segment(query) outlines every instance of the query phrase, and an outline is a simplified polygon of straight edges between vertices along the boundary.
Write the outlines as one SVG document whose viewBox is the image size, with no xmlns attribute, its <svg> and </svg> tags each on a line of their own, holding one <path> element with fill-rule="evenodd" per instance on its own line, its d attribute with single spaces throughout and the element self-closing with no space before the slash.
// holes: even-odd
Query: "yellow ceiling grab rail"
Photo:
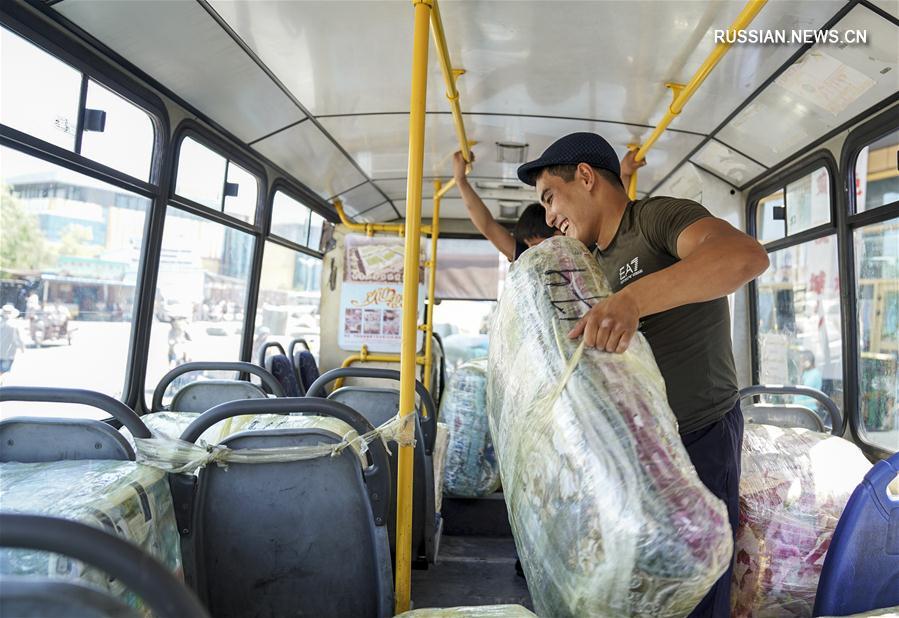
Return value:
<svg viewBox="0 0 899 618">
<path fill-rule="evenodd" d="M 642 161 L 649 150 L 672 121 L 679 113 L 729 49 L 732 44 L 726 41 L 731 37 L 725 37 L 725 41 L 717 44 L 715 48 L 709 55 L 687 84 L 666 83 L 666 85 L 672 92 L 674 98 L 663 118 L 643 144 L 636 150 L 635 161 Z M 728 31 L 737 31 L 744 30 L 752 21 L 766 4 L 767 0 L 750 0 L 745 6 L 730 27 Z M 630 199 L 636 199 L 637 175 L 636 170 L 631 176 L 628 192 Z"/>
<path fill-rule="evenodd" d="M 405 232 L 405 224 L 377 223 L 356 223 L 349 220 L 345 213 L 341 200 L 335 199 L 333 204 L 342 224 L 351 230 L 357 232 L 362 232 L 369 236 L 373 236 L 375 232 L 383 232 L 396 233 L 402 236 Z M 431 234 L 431 226 L 422 224 L 419 228 L 421 233 L 426 234 Z"/>
<path fill-rule="evenodd" d="M 456 84 L 456 79 L 464 73 L 464 69 L 453 69 L 451 64 L 441 17 L 437 0 L 432 0 L 430 23 L 434 42 L 446 86 L 446 96 L 450 103 L 455 129 L 461 152 L 465 161 L 470 163 L 472 159 L 469 143 L 467 139 L 459 101 L 459 94 Z"/>
</svg>

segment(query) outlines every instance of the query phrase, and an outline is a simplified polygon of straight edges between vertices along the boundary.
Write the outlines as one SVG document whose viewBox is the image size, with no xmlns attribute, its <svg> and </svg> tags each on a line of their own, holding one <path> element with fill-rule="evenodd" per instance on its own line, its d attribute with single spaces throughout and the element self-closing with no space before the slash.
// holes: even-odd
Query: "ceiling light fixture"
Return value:
<svg viewBox="0 0 899 618">
<path fill-rule="evenodd" d="M 524 163 L 527 159 L 528 144 L 517 143 L 513 142 L 496 142 L 497 150 L 497 162 L 504 163 L 514 163 L 519 164 Z"/>
</svg>

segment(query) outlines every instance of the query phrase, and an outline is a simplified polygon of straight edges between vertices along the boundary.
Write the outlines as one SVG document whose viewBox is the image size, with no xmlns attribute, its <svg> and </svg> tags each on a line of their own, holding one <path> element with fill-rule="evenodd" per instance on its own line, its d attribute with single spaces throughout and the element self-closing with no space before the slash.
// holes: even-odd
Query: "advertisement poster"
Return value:
<svg viewBox="0 0 899 618">
<path fill-rule="evenodd" d="M 404 239 L 397 237 L 369 237 L 358 233 L 345 236 L 344 275 L 341 297 L 338 345 L 342 350 L 357 351 L 365 344 L 370 352 L 397 353 L 401 350 L 403 285 Z M 421 321 L 425 299 L 424 274 L 420 268 L 418 292 L 418 321 Z M 417 348 L 421 347 L 423 334 L 418 331 Z M 422 253 L 420 264 L 425 259 Z"/>
</svg>

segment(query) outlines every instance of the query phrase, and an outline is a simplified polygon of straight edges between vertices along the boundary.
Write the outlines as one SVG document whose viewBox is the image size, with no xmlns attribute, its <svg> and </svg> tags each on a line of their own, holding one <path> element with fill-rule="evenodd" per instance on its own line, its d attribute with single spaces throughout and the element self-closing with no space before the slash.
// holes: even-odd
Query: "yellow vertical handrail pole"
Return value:
<svg viewBox="0 0 899 618">
<path fill-rule="evenodd" d="M 433 211 L 431 225 L 432 233 L 431 238 L 429 268 L 428 290 L 425 325 L 425 335 L 426 339 L 425 346 L 424 383 L 429 393 L 433 393 L 431 380 L 432 372 L 432 346 L 434 297 L 436 284 L 437 250 L 439 230 L 439 214 L 442 195 L 441 191 L 442 187 L 440 180 L 434 180 Z"/>
<path fill-rule="evenodd" d="M 431 26 L 438 59 L 440 63 L 446 86 L 446 96 L 450 103 L 457 136 L 464 161 L 471 163 L 472 159 L 469 143 L 467 139 L 459 101 L 459 94 L 456 84 L 456 77 L 463 72 L 452 69 L 441 17 L 437 0 L 432 1 Z"/>
<path fill-rule="evenodd" d="M 674 93 L 674 99 L 660 122 L 644 143 L 640 146 L 635 156 L 636 162 L 644 159 L 646 154 L 675 117 L 679 114 L 685 105 L 733 44 L 726 41 L 735 39 L 735 37 L 725 37 L 725 41 L 719 42 L 686 85 L 670 83 L 665 85 Z M 766 4 L 767 0 L 750 0 L 730 26 L 729 31 L 737 31 L 744 30 L 753 20 Z M 629 189 L 629 195 L 631 199 L 635 199 L 636 193 L 636 175 L 633 175 Z"/>
<path fill-rule="evenodd" d="M 432 0 L 412 0 L 414 8 L 414 19 L 410 105 L 404 262 L 404 286 L 402 308 L 401 376 L 399 413 L 404 417 L 415 413 L 415 399 L 418 285 L 420 252 L 420 227 L 426 107 L 429 30 Z M 399 446 L 397 482 L 397 507 L 395 605 L 396 614 L 409 610 L 411 592 L 411 557 L 412 549 L 411 534 L 413 478 L 413 446 Z M 405 433 L 403 442 L 411 442 L 411 424 Z"/>
</svg>

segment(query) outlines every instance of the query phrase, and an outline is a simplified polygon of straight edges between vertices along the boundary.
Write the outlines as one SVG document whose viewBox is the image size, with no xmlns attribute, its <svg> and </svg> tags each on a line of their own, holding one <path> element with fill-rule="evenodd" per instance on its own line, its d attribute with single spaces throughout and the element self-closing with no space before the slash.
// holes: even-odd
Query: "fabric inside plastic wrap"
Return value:
<svg viewBox="0 0 899 618">
<path fill-rule="evenodd" d="M 496 491 L 500 484 L 499 468 L 490 434 L 486 408 L 487 358 L 467 362 L 455 370 L 443 396 L 440 417 L 448 426 L 449 440 L 444 481 L 444 489 L 448 495 L 472 498 L 488 495 Z"/>
<path fill-rule="evenodd" d="M 0 463 L 0 477 L 2 481 L 2 507 L 4 512 L 28 513 L 59 517 L 91 525 L 130 541 L 155 558 L 180 578 L 182 574 L 180 544 L 170 491 L 165 474 L 161 471 L 132 462 L 105 460 L 82 460 L 41 463 Z M 0 548 L 0 573 L 11 575 L 32 575 L 79 579 L 109 592 L 147 616 L 152 615 L 141 599 L 115 579 L 102 572 L 67 557 L 40 551 Z"/>
<path fill-rule="evenodd" d="M 444 608 L 424 608 L 405 612 L 396 616 L 395 618 L 532 618 L 536 615 L 520 605 L 495 605 L 491 606 L 466 607 Z"/>
<path fill-rule="evenodd" d="M 664 384 L 647 341 L 638 333 L 623 355 L 581 348 L 566 336 L 579 317 L 611 291 L 592 255 L 577 240 L 555 237 L 524 253 L 511 268 L 492 324 L 489 363 L 487 407 L 513 533 L 538 616 L 684 616 L 690 612 L 729 565 L 732 555 L 731 533 L 724 504 L 713 496 L 698 478 L 679 437 L 675 418 L 667 403 Z M 578 361 L 575 351 L 584 350 Z"/>
<path fill-rule="evenodd" d="M 811 617 L 818 582 L 828 548 L 839 519 L 852 493 L 872 466 L 857 446 L 846 440 L 805 429 L 747 424 L 744 433 L 740 490 L 740 523 L 737 534 L 732 600 L 734 617 Z"/>
</svg>

